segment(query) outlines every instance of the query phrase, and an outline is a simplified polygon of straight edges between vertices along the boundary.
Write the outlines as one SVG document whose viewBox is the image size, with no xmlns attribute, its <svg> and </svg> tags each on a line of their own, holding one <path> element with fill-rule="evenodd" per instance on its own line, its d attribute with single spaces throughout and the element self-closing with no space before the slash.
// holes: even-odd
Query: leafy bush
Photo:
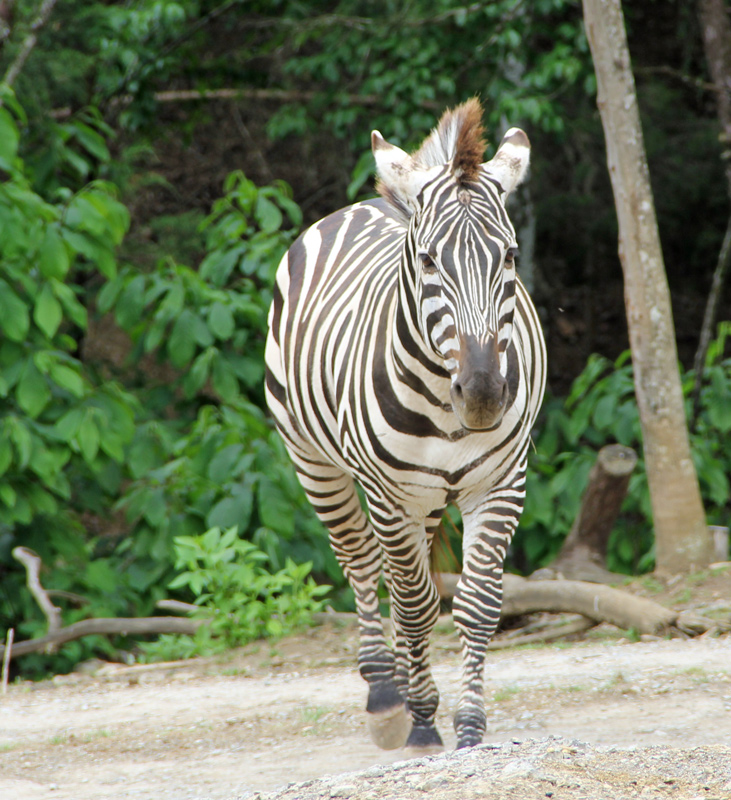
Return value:
<svg viewBox="0 0 731 800">
<path fill-rule="evenodd" d="M 165 636 L 156 643 L 142 646 L 148 659 L 208 655 L 261 638 L 276 638 L 287 635 L 311 623 L 313 614 L 323 609 L 323 601 L 317 599 L 329 591 L 329 587 L 317 585 L 309 575 L 312 563 L 296 564 L 288 557 L 283 568 L 273 572 L 267 569 L 268 556 L 254 545 L 239 538 L 236 525 L 222 532 L 217 526 L 198 536 L 175 537 L 176 568 L 182 570 L 168 586 L 172 589 L 188 589 L 200 610 L 193 614 L 193 618 L 207 621 L 197 631 L 195 637 Z"/>
<path fill-rule="evenodd" d="M 318 577 L 344 582 L 325 534 L 307 502 L 282 445 L 265 418 L 262 386 L 266 321 L 275 269 L 301 223 L 301 215 L 285 183 L 258 188 L 238 171 L 225 181 L 226 195 L 216 202 L 201 227 L 208 247 L 198 272 L 167 259 L 149 274 L 128 265 L 98 295 L 101 312 L 113 311 L 119 324 L 133 336 L 136 357 L 152 354 L 176 368 L 175 380 L 155 387 L 145 375 L 144 401 L 147 419 L 140 419 L 128 455 L 127 465 L 131 480 L 117 507 L 124 511 L 132 532 L 118 548 L 130 559 L 140 589 L 162 594 L 161 581 L 172 572 L 174 536 L 192 536 L 209 528 L 238 526 L 243 536 L 265 551 L 274 570 L 283 569 L 287 558 L 312 562 Z"/>
<path fill-rule="evenodd" d="M 59 201 L 47 202 L 30 186 L 25 163 L 17 156 L 19 139 L 15 118 L 0 106 L 0 166 L 9 177 L 0 185 L 0 484 L 0 564 L 9 575 L 3 576 L 0 617 L 21 639 L 42 634 L 46 623 L 24 586 L 24 574 L 10 553 L 18 543 L 36 550 L 44 563 L 44 586 L 74 599 L 61 602 L 65 624 L 89 617 L 149 614 L 174 572 L 174 536 L 194 536 L 211 527 L 239 525 L 247 538 L 266 552 L 274 586 L 284 587 L 284 576 L 304 578 L 288 559 L 313 562 L 320 577 L 340 574 L 325 537 L 303 495 L 287 457 L 263 414 L 263 346 L 274 271 L 301 223 L 301 215 L 284 183 L 258 189 L 239 172 L 228 178 L 226 192 L 201 227 L 208 251 L 198 271 L 166 259 L 152 272 L 117 265 L 116 252 L 129 220 L 111 185 L 96 180 L 75 193 L 58 191 Z M 87 327 L 89 294 L 82 294 L 78 281 L 85 272 L 98 272 L 107 280 L 97 298 L 99 311 L 112 311 L 134 340 L 134 361 L 148 355 L 172 366 L 174 379 L 157 384 L 129 369 L 122 373 L 128 387 L 103 379 L 78 357 L 78 342 Z M 104 637 L 65 644 L 59 656 L 32 656 L 22 663 L 29 672 L 67 668 L 100 648 L 110 656 L 115 650 Z M 130 528 L 122 536 L 95 536 L 87 527 L 103 528 L 114 506 L 125 512 Z M 9 105 L 22 119 L 22 111 L 9 94 Z M 266 581 L 263 566 L 256 580 Z"/>
<path fill-rule="evenodd" d="M 46 623 L 25 589 L 25 576 L 9 554 L 18 543 L 36 549 L 50 573 L 52 588 L 84 596 L 85 609 L 71 608 L 67 615 L 71 622 L 83 615 L 119 613 L 130 599 L 128 593 L 116 590 L 115 573 L 104 559 L 90 561 L 96 546 L 79 521 L 81 512 L 94 513 L 118 495 L 126 446 L 133 440 L 137 400 L 117 383 L 98 379 L 79 358 L 78 345 L 87 328 L 87 312 L 79 285 L 87 274 L 98 271 L 110 278 L 116 274 L 115 250 L 127 228 L 129 215 L 110 184 L 95 180 L 76 192 L 59 192 L 51 202 L 33 190 L 26 165 L 18 153 L 18 124 L 24 124 L 24 112 L 7 89 L 0 112 L 0 262 L 0 565 L 9 564 L 0 581 L 0 624 L 15 627 L 23 637 L 39 634 Z M 75 644 L 68 649 L 79 653 L 83 645 Z"/>
<path fill-rule="evenodd" d="M 609 542 L 608 566 L 611 570 L 628 574 L 650 570 L 655 562 L 651 505 L 641 444 L 642 436 L 634 389 L 630 355 L 628 351 L 613 363 L 599 355 L 591 356 L 583 372 L 575 381 L 567 399 L 547 398 L 539 424 L 534 434 L 535 450 L 530 457 L 525 508 L 513 545 L 514 558 L 527 572 L 547 563 L 556 555 L 576 516 L 597 451 L 604 445 L 616 442 L 636 449 L 640 460 L 630 480 L 628 495 Z M 701 398 L 701 410 L 690 443 L 709 524 L 728 524 L 729 511 L 731 459 L 731 359 L 723 357 L 726 339 L 731 333 L 731 323 L 721 323 L 717 338 L 709 349 Z M 688 416 L 694 373 L 688 372 L 682 378 Z"/>
</svg>

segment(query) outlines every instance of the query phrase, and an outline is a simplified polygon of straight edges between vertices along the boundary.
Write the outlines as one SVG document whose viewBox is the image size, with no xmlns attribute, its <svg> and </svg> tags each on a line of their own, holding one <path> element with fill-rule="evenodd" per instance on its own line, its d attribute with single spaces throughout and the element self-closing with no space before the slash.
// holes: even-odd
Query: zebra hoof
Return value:
<svg viewBox="0 0 731 800">
<path fill-rule="evenodd" d="M 445 750 L 443 742 L 440 735 L 435 727 L 425 727 L 415 726 L 412 729 L 405 746 L 404 752 L 407 757 L 412 758 L 438 754 Z"/>
<path fill-rule="evenodd" d="M 405 703 L 377 712 L 369 712 L 367 716 L 369 733 L 373 742 L 380 748 L 386 750 L 398 749 L 404 746 L 408 740 L 412 725 L 411 715 L 407 711 Z"/>
</svg>

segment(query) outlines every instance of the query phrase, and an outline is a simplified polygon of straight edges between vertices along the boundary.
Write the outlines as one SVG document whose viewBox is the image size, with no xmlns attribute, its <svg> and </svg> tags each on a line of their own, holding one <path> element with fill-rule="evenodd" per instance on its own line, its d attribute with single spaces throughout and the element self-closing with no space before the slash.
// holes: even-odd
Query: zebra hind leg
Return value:
<svg viewBox="0 0 731 800">
<path fill-rule="evenodd" d="M 378 588 L 382 570 L 382 554 L 381 547 L 366 516 L 361 507 L 352 478 L 328 464 L 311 459 L 305 464 L 302 459 L 296 461 L 302 485 L 319 518 L 329 530 L 331 546 L 354 593 L 359 622 L 360 642 L 358 660 L 360 673 L 368 684 L 369 690 L 366 708 L 370 735 L 376 745 L 385 750 L 397 749 L 405 745 L 411 730 L 411 718 L 408 714 L 404 682 L 397 680 L 394 654 L 386 641 L 381 618 Z"/>
</svg>

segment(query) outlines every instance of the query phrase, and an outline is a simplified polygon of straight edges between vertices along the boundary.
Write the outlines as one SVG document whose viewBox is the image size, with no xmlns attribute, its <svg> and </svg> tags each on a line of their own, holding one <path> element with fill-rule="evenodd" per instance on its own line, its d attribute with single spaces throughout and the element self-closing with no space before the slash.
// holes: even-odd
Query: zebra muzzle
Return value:
<svg viewBox="0 0 731 800">
<path fill-rule="evenodd" d="M 508 381 L 500 372 L 497 351 L 492 342 L 486 347 L 479 347 L 472 339 L 463 346 L 459 370 L 453 380 L 450 392 L 453 410 L 462 426 L 469 430 L 484 430 L 492 428 L 499 424 L 508 405 L 509 397 Z"/>
</svg>

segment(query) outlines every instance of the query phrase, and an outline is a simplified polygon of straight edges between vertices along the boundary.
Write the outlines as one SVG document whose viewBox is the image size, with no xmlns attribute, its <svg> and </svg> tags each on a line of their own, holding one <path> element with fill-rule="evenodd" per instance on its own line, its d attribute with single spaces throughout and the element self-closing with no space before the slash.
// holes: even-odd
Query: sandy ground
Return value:
<svg viewBox="0 0 731 800">
<path fill-rule="evenodd" d="M 147 800 L 230 800 L 273 791 L 288 784 L 403 761 L 403 752 L 382 752 L 369 742 L 364 716 L 365 686 L 355 668 L 356 639 L 353 629 L 325 625 L 274 645 L 258 643 L 218 659 L 202 659 L 166 667 L 105 667 L 92 676 L 75 674 L 39 684 L 15 684 L 0 701 L 0 798 L 4 800 Z M 581 642 L 491 653 L 486 675 L 488 729 L 485 742 L 503 748 L 555 736 L 594 747 L 641 749 L 661 745 L 687 752 L 699 747 L 731 746 L 731 637 L 630 642 L 608 625 Z M 438 635 L 434 648 L 435 676 L 442 696 L 438 723 L 448 749 L 455 746 L 450 720 L 457 700 L 459 665 L 456 634 L 449 630 Z M 731 798 L 731 773 L 727 796 L 702 793 L 703 797 Z"/>
</svg>

